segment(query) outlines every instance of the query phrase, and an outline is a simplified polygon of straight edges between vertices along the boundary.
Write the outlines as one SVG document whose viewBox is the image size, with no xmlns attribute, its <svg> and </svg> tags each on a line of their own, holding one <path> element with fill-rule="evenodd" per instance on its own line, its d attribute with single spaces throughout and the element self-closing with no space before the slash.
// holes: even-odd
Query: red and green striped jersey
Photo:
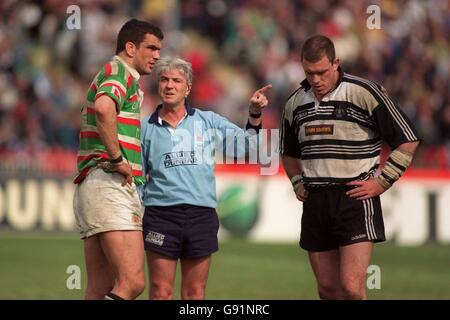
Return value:
<svg viewBox="0 0 450 320">
<path fill-rule="evenodd" d="M 117 124 L 118 138 L 123 158 L 131 165 L 135 184 L 138 185 L 143 184 L 144 180 L 142 173 L 141 154 L 140 131 L 140 109 L 143 98 L 143 93 L 139 88 L 138 80 L 140 74 L 134 69 L 128 65 L 118 56 L 114 56 L 112 60 L 103 66 L 92 82 L 87 94 L 87 105 L 83 107 L 81 114 L 82 120 L 80 134 L 80 145 L 78 153 L 77 162 L 78 174 L 74 181 L 75 185 L 81 183 L 91 170 L 96 167 L 99 162 L 107 160 L 110 158 L 103 143 L 100 138 L 96 124 L 95 109 L 95 100 L 105 94 L 116 102 L 117 116 Z"/>
</svg>

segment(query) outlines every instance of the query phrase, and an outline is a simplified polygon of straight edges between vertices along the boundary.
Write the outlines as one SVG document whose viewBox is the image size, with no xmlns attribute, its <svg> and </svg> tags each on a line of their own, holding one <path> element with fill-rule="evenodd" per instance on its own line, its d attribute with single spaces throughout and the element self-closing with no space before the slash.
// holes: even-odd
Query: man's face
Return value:
<svg viewBox="0 0 450 320">
<path fill-rule="evenodd" d="M 174 107 L 179 106 L 184 104 L 184 100 L 190 92 L 190 87 L 188 84 L 186 77 L 183 72 L 177 69 L 169 70 L 160 74 L 159 81 L 159 90 L 158 90 L 160 98 L 165 106 Z"/>
<path fill-rule="evenodd" d="M 334 89 L 338 80 L 338 74 L 337 70 L 339 66 L 339 60 L 336 58 L 332 64 L 326 55 L 324 55 L 319 61 L 315 62 L 310 62 L 304 59 L 302 62 L 305 73 L 307 80 L 311 86 L 316 97 L 320 99 L 333 89 Z"/>
<path fill-rule="evenodd" d="M 134 63 L 134 67 L 141 75 L 150 74 L 156 61 L 160 58 L 161 40 L 155 36 L 151 34 L 146 34 L 144 39 L 135 49 L 135 54 L 133 58 Z"/>
</svg>

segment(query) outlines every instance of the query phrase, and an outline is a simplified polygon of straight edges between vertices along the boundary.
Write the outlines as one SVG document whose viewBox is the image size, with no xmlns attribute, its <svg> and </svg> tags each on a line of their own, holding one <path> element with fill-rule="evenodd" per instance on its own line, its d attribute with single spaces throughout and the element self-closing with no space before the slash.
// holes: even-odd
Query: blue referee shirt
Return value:
<svg viewBox="0 0 450 320">
<path fill-rule="evenodd" d="M 187 106 L 186 115 L 175 129 L 159 117 L 160 104 L 154 113 L 144 119 L 141 126 L 142 153 L 143 173 L 149 176 L 141 192 L 142 199 L 145 206 L 167 206 L 181 204 L 187 204 L 215 208 L 217 204 L 216 197 L 216 185 L 214 173 L 215 150 L 223 151 L 230 158 L 241 158 L 250 152 L 257 152 L 259 132 L 260 127 L 252 127 L 248 122 L 245 131 L 225 118 L 211 111 L 204 111 Z M 247 129 L 255 129 L 257 134 L 252 130 Z"/>
</svg>

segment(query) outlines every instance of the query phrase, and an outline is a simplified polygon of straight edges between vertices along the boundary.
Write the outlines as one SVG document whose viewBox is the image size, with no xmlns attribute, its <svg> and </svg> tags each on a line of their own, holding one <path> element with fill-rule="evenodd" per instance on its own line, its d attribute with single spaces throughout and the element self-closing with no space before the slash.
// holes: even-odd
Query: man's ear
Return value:
<svg viewBox="0 0 450 320">
<path fill-rule="evenodd" d="M 337 58 L 336 57 L 333 63 L 333 67 L 335 71 L 339 68 L 340 62 L 341 61 Z"/>
<path fill-rule="evenodd" d="M 188 83 L 186 95 L 185 97 L 188 98 L 186 97 L 190 94 L 192 86 L 193 85 L 189 85 Z"/>
<path fill-rule="evenodd" d="M 130 41 L 128 42 L 126 42 L 125 46 L 125 50 L 124 50 L 127 55 L 127 56 L 132 58 L 134 57 L 136 53 L 136 49 L 137 49 L 134 43 Z"/>
</svg>

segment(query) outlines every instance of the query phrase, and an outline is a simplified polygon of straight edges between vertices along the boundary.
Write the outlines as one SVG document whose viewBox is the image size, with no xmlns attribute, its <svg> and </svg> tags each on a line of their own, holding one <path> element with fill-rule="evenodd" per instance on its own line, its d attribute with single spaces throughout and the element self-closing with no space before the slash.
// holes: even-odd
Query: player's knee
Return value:
<svg viewBox="0 0 450 320">
<path fill-rule="evenodd" d="M 151 300 L 171 300 L 173 296 L 173 288 L 171 285 L 152 282 L 150 288 L 150 292 L 149 296 Z"/>
<path fill-rule="evenodd" d="M 194 286 L 196 287 L 182 288 L 181 294 L 183 300 L 203 300 L 204 298 L 205 287 L 203 286 Z"/>
<path fill-rule="evenodd" d="M 366 298 L 366 293 L 364 284 L 354 281 L 350 281 L 342 284 L 343 291 L 345 300 L 346 299 L 355 300 L 365 300 Z"/>
<path fill-rule="evenodd" d="M 320 299 L 325 300 L 331 300 L 342 299 L 342 289 L 340 284 L 339 281 L 335 281 L 332 279 L 321 279 L 318 283 L 318 291 Z"/>
<path fill-rule="evenodd" d="M 124 298 L 129 299 L 134 299 L 136 298 L 144 291 L 145 287 L 145 280 L 144 275 L 135 275 L 135 276 L 123 278 L 119 280 L 119 286 L 124 293 Z"/>
</svg>

